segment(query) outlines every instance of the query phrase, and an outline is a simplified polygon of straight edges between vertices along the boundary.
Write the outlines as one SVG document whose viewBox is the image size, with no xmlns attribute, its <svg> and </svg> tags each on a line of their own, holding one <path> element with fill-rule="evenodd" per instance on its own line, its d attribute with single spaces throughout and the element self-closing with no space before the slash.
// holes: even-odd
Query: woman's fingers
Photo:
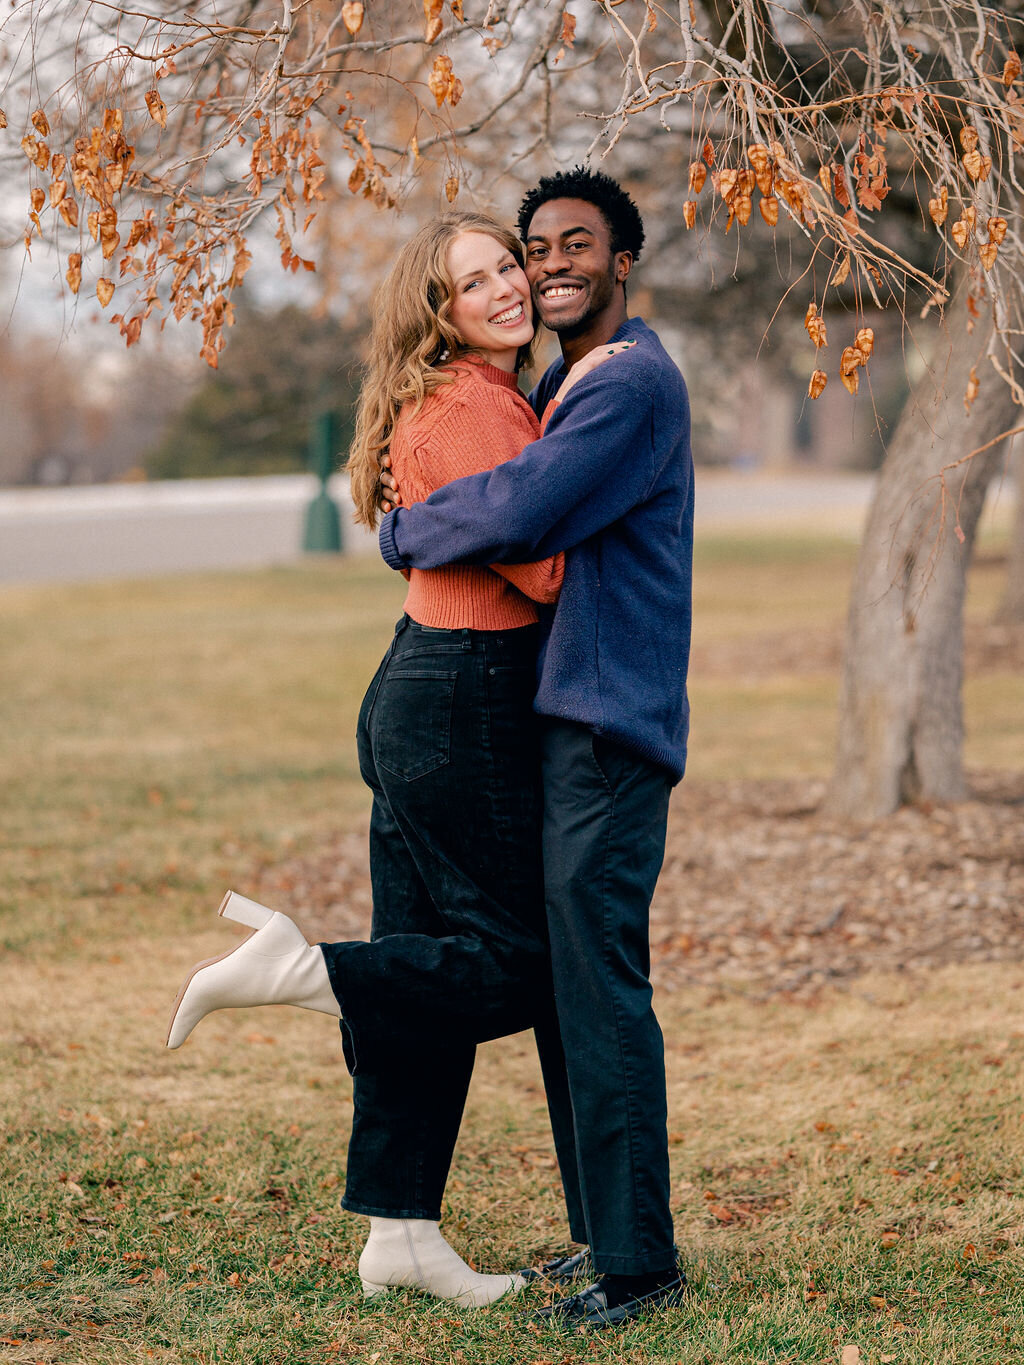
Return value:
<svg viewBox="0 0 1024 1365">
<path fill-rule="evenodd" d="M 611 358 L 635 346 L 635 339 L 613 343 L 608 343 L 594 348 L 572 366 L 568 372 L 564 381 L 554 396 L 554 401 L 559 402 L 564 398 L 576 382 Z"/>
<path fill-rule="evenodd" d="M 382 460 L 382 467 L 380 477 L 381 485 L 386 491 L 379 506 L 386 514 L 401 504 L 401 496 L 398 485 L 391 470 L 391 455 L 385 455 Z"/>
</svg>

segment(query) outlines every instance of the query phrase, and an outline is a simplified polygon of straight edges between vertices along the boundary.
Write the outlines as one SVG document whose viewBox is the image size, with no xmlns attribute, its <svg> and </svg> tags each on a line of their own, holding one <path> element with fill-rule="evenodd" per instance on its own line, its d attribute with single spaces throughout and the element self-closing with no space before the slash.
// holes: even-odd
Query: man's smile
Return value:
<svg viewBox="0 0 1024 1365">
<path fill-rule="evenodd" d="M 582 291 L 582 285 L 560 283 L 544 286 L 539 290 L 540 296 L 546 300 L 560 298 L 572 298 Z"/>
</svg>

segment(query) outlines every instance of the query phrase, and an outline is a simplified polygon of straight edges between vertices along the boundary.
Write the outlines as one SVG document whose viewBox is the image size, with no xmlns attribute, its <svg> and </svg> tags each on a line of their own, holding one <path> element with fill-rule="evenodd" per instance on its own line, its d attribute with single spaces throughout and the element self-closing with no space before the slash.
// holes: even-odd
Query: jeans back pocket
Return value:
<svg viewBox="0 0 1024 1365">
<path fill-rule="evenodd" d="M 374 758 L 379 767 L 407 781 L 421 777 L 447 764 L 450 759 L 453 705 L 458 672 L 397 667 L 389 668 L 381 683 L 373 712 L 371 732 Z"/>
</svg>

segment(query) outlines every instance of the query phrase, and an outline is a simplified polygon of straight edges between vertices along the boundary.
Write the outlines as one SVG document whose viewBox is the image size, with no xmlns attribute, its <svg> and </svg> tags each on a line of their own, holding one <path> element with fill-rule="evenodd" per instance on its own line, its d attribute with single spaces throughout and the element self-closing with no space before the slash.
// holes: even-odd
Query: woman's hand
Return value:
<svg viewBox="0 0 1024 1365">
<path fill-rule="evenodd" d="M 553 399 L 554 402 L 561 402 L 569 391 L 582 377 L 606 362 L 610 358 L 636 346 L 635 340 L 628 340 L 596 347 L 591 350 L 571 367 Z"/>
<path fill-rule="evenodd" d="M 402 503 L 401 494 L 399 488 L 391 471 L 391 458 L 389 454 L 383 458 L 380 479 L 385 491 L 380 505 L 382 512 L 389 513 Z"/>
</svg>

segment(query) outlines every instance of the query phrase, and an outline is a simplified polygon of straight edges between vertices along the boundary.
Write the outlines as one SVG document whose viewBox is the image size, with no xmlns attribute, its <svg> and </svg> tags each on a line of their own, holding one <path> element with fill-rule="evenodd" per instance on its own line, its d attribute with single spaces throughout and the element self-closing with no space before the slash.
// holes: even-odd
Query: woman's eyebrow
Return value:
<svg viewBox="0 0 1024 1365">
<path fill-rule="evenodd" d="M 486 274 L 486 268 L 477 268 L 458 277 L 457 276 L 453 283 L 457 286 L 466 281 Z M 499 266 L 505 264 L 509 260 L 515 261 L 515 259 L 511 252 L 508 252 L 495 263 Z"/>
</svg>

